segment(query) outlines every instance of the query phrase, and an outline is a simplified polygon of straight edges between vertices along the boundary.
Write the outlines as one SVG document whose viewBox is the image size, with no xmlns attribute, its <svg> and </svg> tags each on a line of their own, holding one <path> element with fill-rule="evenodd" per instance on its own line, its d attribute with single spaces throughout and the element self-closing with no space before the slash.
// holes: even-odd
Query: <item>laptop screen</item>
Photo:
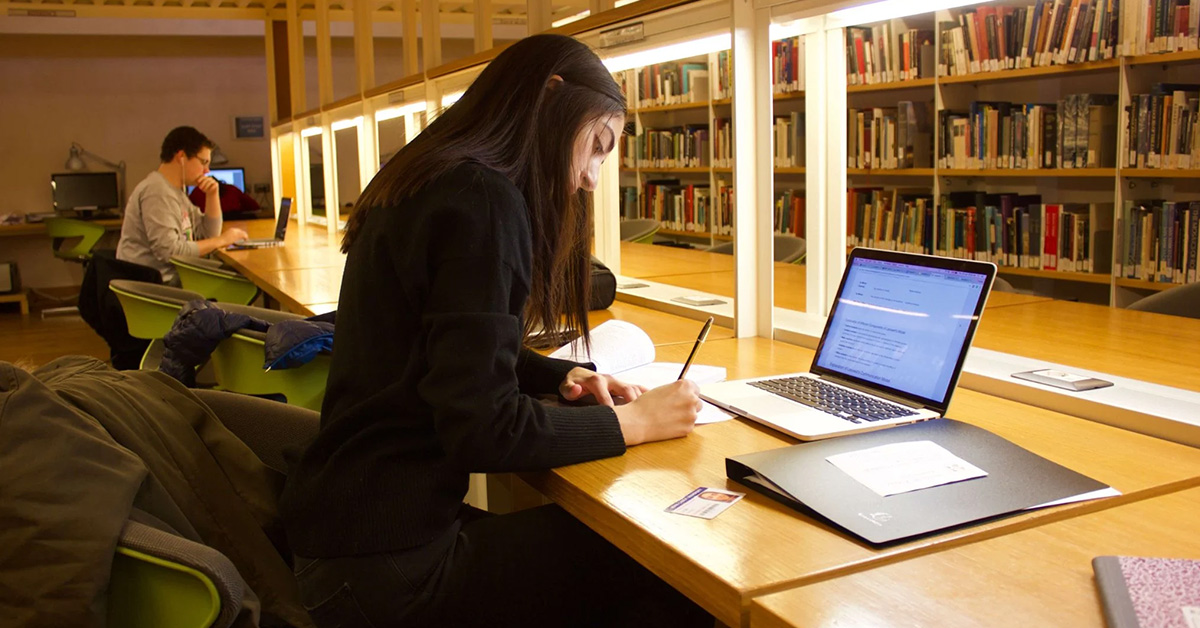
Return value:
<svg viewBox="0 0 1200 628">
<path fill-rule="evenodd" d="M 292 199 L 287 197 L 282 197 L 275 233 L 275 239 L 281 241 L 285 239 L 288 222 L 292 203 Z"/>
<path fill-rule="evenodd" d="M 895 394 L 944 412 L 956 382 L 996 268 L 988 263 L 858 249 L 851 257 L 814 360 L 812 372 L 832 375 Z"/>
</svg>

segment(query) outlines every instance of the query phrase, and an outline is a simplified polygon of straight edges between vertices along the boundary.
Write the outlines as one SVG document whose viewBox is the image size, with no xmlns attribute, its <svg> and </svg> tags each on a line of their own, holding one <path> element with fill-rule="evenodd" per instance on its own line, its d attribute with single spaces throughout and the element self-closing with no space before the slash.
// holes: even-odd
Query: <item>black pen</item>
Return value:
<svg viewBox="0 0 1200 628">
<path fill-rule="evenodd" d="M 684 364 L 678 380 L 683 380 L 700 347 L 706 339 L 714 320 L 713 317 L 709 317 L 702 328 L 690 354 Z"/>
</svg>

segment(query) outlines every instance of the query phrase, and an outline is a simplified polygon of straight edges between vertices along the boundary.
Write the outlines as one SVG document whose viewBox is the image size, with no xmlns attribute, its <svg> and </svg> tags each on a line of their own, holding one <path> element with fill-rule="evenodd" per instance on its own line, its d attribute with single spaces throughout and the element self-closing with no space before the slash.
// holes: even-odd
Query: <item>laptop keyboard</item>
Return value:
<svg viewBox="0 0 1200 628">
<path fill-rule="evenodd" d="M 810 377 L 794 377 L 750 382 L 750 385 L 822 411 L 854 423 L 873 422 L 918 414 L 908 408 L 876 399 L 854 391 L 834 386 Z"/>
</svg>

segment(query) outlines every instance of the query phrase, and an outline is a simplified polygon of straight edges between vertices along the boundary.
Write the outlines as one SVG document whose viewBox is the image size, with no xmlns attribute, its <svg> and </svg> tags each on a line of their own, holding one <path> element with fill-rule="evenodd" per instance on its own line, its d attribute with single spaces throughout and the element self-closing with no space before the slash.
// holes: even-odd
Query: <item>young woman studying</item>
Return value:
<svg viewBox="0 0 1200 628">
<path fill-rule="evenodd" d="M 712 617 L 555 505 L 495 517 L 463 505 L 469 473 L 538 470 L 622 454 L 628 446 L 687 435 L 701 405 L 694 384 L 685 380 L 649 392 L 594 372 L 593 367 L 541 357 L 522 346 L 531 329 L 585 331 L 592 199 L 600 165 L 616 146 L 625 122 L 624 96 L 599 60 L 586 46 L 568 37 L 540 34 L 515 43 L 493 60 L 461 98 L 385 165 L 362 195 L 346 229 L 343 246 L 348 254 L 340 298 L 336 345 L 319 434 L 290 473 L 282 504 L 302 595 L 318 626 L 712 626 Z M 534 396 L 555 393 L 569 401 L 594 400 L 594 405 L 546 406 Z"/>
</svg>

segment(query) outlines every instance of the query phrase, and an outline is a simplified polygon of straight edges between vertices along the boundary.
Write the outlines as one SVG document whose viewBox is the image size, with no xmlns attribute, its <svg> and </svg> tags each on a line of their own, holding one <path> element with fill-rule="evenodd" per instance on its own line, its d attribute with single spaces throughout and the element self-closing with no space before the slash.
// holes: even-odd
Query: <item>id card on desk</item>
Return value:
<svg viewBox="0 0 1200 628">
<path fill-rule="evenodd" d="M 665 509 L 668 512 L 706 519 L 712 519 L 743 498 L 746 494 L 728 491 L 716 488 L 699 487 L 680 500 Z"/>
</svg>

